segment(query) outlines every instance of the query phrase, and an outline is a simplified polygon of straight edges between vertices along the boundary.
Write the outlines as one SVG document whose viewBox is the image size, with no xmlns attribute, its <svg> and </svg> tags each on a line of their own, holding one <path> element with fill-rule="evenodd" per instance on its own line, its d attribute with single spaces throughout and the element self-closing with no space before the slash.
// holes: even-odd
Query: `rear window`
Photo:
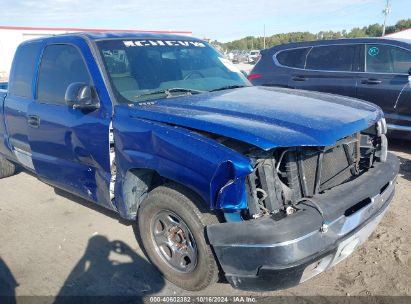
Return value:
<svg viewBox="0 0 411 304">
<path fill-rule="evenodd" d="M 310 48 L 296 48 L 298 49 L 293 49 L 281 51 L 276 55 L 276 58 L 279 63 L 284 66 L 295 68 L 299 68 L 303 69 L 305 65 L 305 62 L 307 54 Z"/>
<path fill-rule="evenodd" d="M 337 71 L 352 71 L 355 54 L 355 45 L 336 45 L 332 46 L 324 46 L 314 47 L 307 56 L 306 69 L 316 70 Z"/>
<path fill-rule="evenodd" d="M 39 53 L 41 48 L 41 42 L 30 42 L 32 43 L 27 43 L 19 47 L 16 52 L 15 58 L 13 62 L 13 70 L 12 74 L 10 78 L 9 89 L 11 95 L 29 98 L 32 94 L 32 82 L 35 69 L 37 64 L 38 58 Z"/>
</svg>

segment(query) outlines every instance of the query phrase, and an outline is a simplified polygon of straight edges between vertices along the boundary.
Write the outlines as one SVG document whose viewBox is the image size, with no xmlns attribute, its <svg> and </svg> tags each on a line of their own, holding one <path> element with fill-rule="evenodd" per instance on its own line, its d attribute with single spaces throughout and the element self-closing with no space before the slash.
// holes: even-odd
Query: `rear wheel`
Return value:
<svg viewBox="0 0 411 304">
<path fill-rule="evenodd" d="M 0 179 L 14 175 L 16 171 L 16 169 L 15 165 L 7 160 L 3 157 L 0 156 Z"/>
<path fill-rule="evenodd" d="M 153 189 L 140 206 L 138 213 L 138 225 L 136 225 L 136 237 L 139 238 L 144 247 L 146 254 L 150 260 L 170 282 L 186 290 L 200 290 L 217 281 L 218 275 L 218 267 L 211 248 L 206 242 L 205 233 L 205 226 L 219 221 L 215 215 L 201 211 L 201 199 L 189 190 L 174 184 L 170 184 Z"/>
</svg>

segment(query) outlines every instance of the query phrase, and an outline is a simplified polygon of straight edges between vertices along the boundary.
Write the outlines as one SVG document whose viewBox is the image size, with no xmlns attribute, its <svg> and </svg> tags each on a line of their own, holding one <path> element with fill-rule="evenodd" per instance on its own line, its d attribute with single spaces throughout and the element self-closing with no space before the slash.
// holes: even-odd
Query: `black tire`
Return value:
<svg viewBox="0 0 411 304">
<path fill-rule="evenodd" d="M 138 210 L 137 225 L 134 224 L 136 237 L 143 246 L 143 250 L 151 262 L 163 275 L 168 280 L 178 286 L 186 290 L 195 291 L 204 289 L 211 284 L 215 283 L 218 279 L 219 269 L 212 250 L 206 241 L 205 230 L 205 226 L 218 222 L 217 215 L 206 213 L 203 207 L 204 203 L 197 195 L 183 187 L 175 184 L 168 184 L 163 186 L 160 186 L 151 191 L 142 203 Z M 189 265 L 193 268 L 188 272 L 183 272 L 175 268 L 170 261 L 167 261 L 163 252 L 156 242 L 156 228 L 153 228 L 156 220 L 163 212 L 174 214 L 178 217 L 178 223 L 181 219 L 188 228 L 189 239 L 194 241 L 196 250 L 195 264 Z M 171 231 L 163 227 L 161 233 Z"/>
<path fill-rule="evenodd" d="M 14 175 L 16 171 L 16 169 L 15 165 L 4 158 L 0 156 L 0 179 Z"/>
</svg>

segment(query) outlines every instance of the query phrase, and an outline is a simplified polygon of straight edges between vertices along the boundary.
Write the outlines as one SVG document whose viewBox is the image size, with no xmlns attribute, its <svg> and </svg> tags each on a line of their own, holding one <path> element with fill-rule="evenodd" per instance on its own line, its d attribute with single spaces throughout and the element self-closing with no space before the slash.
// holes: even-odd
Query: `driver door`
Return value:
<svg viewBox="0 0 411 304">
<path fill-rule="evenodd" d="M 112 209 L 110 201 L 109 189 L 110 173 L 109 148 L 109 128 L 110 116 L 104 106 L 92 111 L 86 111 L 69 107 L 65 101 L 65 94 L 68 86 L 73 83 L 84 83 L 90 85 L 93 89 L 93 82 L 84 59 L 78 48 L 70 44 L 53 44 L 45 46 L 38 73 L 36 101 L 31 104 L 28 111 L 28 119 L 29 139 L 35 171 L 41 179 L 52 185 Z"/>
</svg>

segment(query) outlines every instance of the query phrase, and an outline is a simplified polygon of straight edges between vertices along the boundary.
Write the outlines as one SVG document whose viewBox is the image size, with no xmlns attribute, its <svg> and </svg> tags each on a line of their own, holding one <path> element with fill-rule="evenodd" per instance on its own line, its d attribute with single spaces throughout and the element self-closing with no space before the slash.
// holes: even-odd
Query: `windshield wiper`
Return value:
<svg viewBox="0 0 411 304">
<path fill-rule="evenodd" d="M 225 90 L 239 88 L 247 87 L 244 85 L 228 85 L 230 86 L 226 86 L 211 90 L 210 92 Z"/>
<path fill-rule="evenodd" d="M 205 91 L 198 90 L 185 88 L 169 88 L 171 89 L 166 89 L 154 91 L 149 92 L 145 93 L 135 96 L 135 98 L 139 98 L 154 95 L 158 95 L 162 94 L 166 96 L 166 98 L 189 95 L 196 94 L 204 93 Z M 171 94 L 175 92 L 181 92 L 186 94 L 180 95 L 173 95 Z"/>
</svg>

